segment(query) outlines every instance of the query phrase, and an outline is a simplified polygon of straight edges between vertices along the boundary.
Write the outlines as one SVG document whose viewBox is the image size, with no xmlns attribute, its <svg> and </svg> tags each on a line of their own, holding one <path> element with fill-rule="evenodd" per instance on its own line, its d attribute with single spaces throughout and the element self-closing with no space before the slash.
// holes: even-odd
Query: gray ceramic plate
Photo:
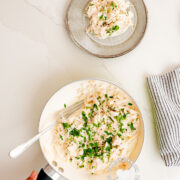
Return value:
<svg viewBox="0 0 180 180">
<path fill-rule="evenodd" d="M 110 37 L 106 39 L 101 39 L 97 38 L 92 35 L 85 32 L 85 30 L 88 25 L 88 20 L 85 14 L 85 8 L 89 0 L 72 0 L 67 11 L 66 19 L 67 29 L 69 34 L 73 41 L 77 46 L 98 57 L 105 58 L 111 58 L 120 56 L 125 54 L 129 52 L 135 48 L 141 40 L 143 37 L 146 29 L 147 23 L 147 13 L 145 5 L 143 1 L 144 0 L 130 0 L 130 1 L 133 5 L 130 10 L 134 12 L 133 24 L 134 24 L 133 28 L 129 28 L 127 31 L 120 35 L 115 37 Z"/>
</svg>

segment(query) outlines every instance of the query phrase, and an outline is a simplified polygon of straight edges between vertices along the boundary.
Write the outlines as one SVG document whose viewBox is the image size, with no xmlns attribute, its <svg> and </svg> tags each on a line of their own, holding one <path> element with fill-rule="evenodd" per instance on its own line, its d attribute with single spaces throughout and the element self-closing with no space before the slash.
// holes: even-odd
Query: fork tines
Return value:
<svg viewBox="0 0 180 180">
<path fill-rule="evenodd" d="M 82 107 L 83 107 L 84 103 L 84 100 L 81 100 L 69 106 L 63 110 L 60 114 L 60 116 L 65 117 L 63 118 L 67 118 L 73 113 Z"/>
</svg>

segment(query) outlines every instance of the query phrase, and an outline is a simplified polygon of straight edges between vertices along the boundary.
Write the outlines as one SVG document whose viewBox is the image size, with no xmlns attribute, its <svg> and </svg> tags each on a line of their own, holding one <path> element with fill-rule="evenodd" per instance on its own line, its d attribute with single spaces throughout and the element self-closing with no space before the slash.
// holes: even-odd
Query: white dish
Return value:
<svg viewBox="0 0 180 180">
<path fill-rule="evenodd" d="M 55 147 L 52 144 L 54 134 L 52 130 L 46 134 L 40 139 L 40 144 L 44 155 L 49 164 L 58 172 L 62 174 L 65 177 L 71 180 L 74 179 L 83 180 L 87 180 L 91 179 L 96 180 L 106 179 L 107 175 L 108 174 L 97 175 L 97 176 L 89 174 L 89 173 L 84 171 L 84 170 L 73 167 L 72 166 L 70 162 L 66 162 L 62 161 L 63 155 L 63 153 L 57 152 L 59 153 L 58 158 L 60 159 L 56 159 L 57 157 L 54 150 Z M 64 103 L 69 104 L 71 104 L 72 100 L 77 96 L 77 90 L 80 86 L 82 82 L 87 84 L 88 80 L 80 80 L 82 81 L 77 81 L 72 83 L 65 86 L 55 93 L 46 105 L 41 116 L 39 127 L 39 131 L 45 128 L 49 124 L 56 120 L 57 116 L 57 112 L 64 107 Z M 138 142 L 134 151 L 130 156 L 130 159 L 135 162 L 140 153 L 142 147 L 144 135 L 144 131 L 142 119 L 141 117 L 140 122 L 140 126 L 139 131 Z M 58 165 L 55 161 L 57 160 L 57 162 L 62 162 Z M 127 93 L 120 89 L 123 93 Z M 133 103 L 135 104 L 134 100 L 132 99 Z M 103 81 L 105 83 L 109 83 L 104 81 Z M 96 80 L 94 81 L 98 81 L 100 80 Z M 62 170 L 63 167 L 63 172 Z"/>
<path fill-rule="evenodd" d="M 86 27 L 87 27 L 89 23 L 89 19 L 86 17 L 85 13 L 85 9 L 89 1 L 90 0 L 72 0 L 67 11 L 66 19 L 67 29 L 69 34 L 73 41 L 77 46 L 94 55 L 98 57 L 104 58 L 108 58 L 117 57 L 127 53 L 128 52 L 135 48 L 139 43 L 143 37 L 146 29 L 147 23 L 147 13 L 145 5 L 143 1 L 144 0 L 129 0 L 132 5 L 129 10 L 134 14 L 133 21 L 134 26 L 132 28 L 128 28 L 125 32 L 119 35 L 114 37 L 110 37 L 105 39 L 101 39 L 94 36 L 90 33 L 86 34 Z"/>
</svg>

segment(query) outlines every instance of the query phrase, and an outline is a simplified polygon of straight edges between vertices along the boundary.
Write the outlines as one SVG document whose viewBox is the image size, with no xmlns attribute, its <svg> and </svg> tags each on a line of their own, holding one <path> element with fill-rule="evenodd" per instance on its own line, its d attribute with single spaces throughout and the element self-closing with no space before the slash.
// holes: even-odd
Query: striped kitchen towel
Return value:
<svg viewBox="0 0 180 180">
<path fill-rule="evenodd" d="M 153 100 L 155 112 L 156 114 L 156 125 L 157 133 L 159 141 L 160 149 L 160 154 L 165 163 L 166 166 L 179 166 L 180 164 L 180 68 L 175 69 L 175 70 L 165 74 L 161 75 L 156 75 L 148 77 L 147 79 L 151 95 Z"/>
</svg>

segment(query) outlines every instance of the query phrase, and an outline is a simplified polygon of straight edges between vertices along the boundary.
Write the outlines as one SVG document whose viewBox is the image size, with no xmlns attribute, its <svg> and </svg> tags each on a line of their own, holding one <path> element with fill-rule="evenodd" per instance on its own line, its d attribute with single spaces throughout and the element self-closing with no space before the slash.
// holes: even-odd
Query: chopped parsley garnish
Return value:
<svg viewBox="0 0 180 180">
<path fill-rule="evenodd" d="M 119 30 L 119 26 L 117 25 L 113 26 L 113 27 L 106 30 L 106 33 L 110 35 L 109 36 L 115 31 Z"/>
<path fill-rule="evenodd" d="M 97 100 L 100 100 L 101 98 L 101 96 L 99 96 L 98 95 Z"/>
<path fill-rule="evenodd" d="M 117 8 L 117 6 L 112 0 L 110 6 L 114 8 L 112 9 Z"/>
<path fill-rule="evenodd" d="M 111 132 L 105 131 L 104 132 L 108 135 L 113 135 Z"/>
<path fill-rule="evenodd" d="M 112 27 L 112 30 L 116 31 L 119 30 L 119 26 L 117 25 L 116 25 Z"/>
<path fill-rule="evenodd" d="M 64 106 L 65 109 L 67 107 L 65 103 Z"/>
<path fill-rule="evenodd" d="M 82 110 L 82 115 L 83 117 L 86 116 L 85 112 L 83 111 Z"/>
<path fill-rule="evenodd" d="M 93 126 L 97 127 L 99 126 L 95 123 L 93 123 Z"/>
<path fill-rule="evenodd" d="M 98 153 L 100 149 L 101 148 L 99 148 L 97 143 L 93 143 L 95 144 L 91 144 L 91 148 L 83 149 L 83 156 L 82 154 L 81 159 L 84 159 L 86 157 L 90 157 L 91 158 L 100 156 L 100 154 L 98 154 Z"/>
<path fill-rule="evenodd" d="M 103 124 L 101 122 L 98 122 L 98 127 L 99 127 Z"/>
<path fill-rule="evenodd" d="M 107 126 L 108 131 L 111 127 L 111 124 L 108 123 Z"/>
<path fill-rule="evenodd" d="M 83 137 L 84 142 L 86 142 L 86 137 Z"/>
<path fill-rule="evenodd" d="M 80 148 L 84 148 L 85 146 L 85 144 L 83 144 L 78 147 Z M 79 144 L 80 144 L 80 143 L 79 142 Z"/>
<path fill-rule="evenodd" d="M 102 134 L 101 139 L 104 140 L 104 136 Z"/>
<path fill-rule="evenodd" d="M 106 142 L 110 144 L 111 144 L 112 140 L 112 137 L 110 137 L 106 139 Z"/>
<path fill-rule="evenodd" d="M 94 143 L 90 143 L 90 146 L 93 147 L 98 147 L 98 143 L 96 142 Z"/>
<path fill-rule="evenodd" d="M 70 131 L 70 135 L 75 136 L 79 136 L 80 135 L 80 131 L 75 128 L 74 129 Z"/>
<path fill-rule="evenodd" d="M 119 133 L 116 134 L 120 137 L 123 136 Z"/>
<path fill-rule="evenodd" d="M 130 106 L 134 105 L 133 104 L 129 102 L 128 105 Z"/>
<path fill-rule="evenodd" d="M 92 108 L 90 112 L 89 114 L 88 112 L 88 117 L 91 119 L 93 117 L 94 109 Z"/>
<path fill-rule="evenodd" d="M 136 130 L 136 129 L 131 121 L 130 127 L 132 131 L 135 130 Z"/>
<path fill-rule="evenodd" d="M 113 7 L 114 7 L 114 2 L 112 0 L 110 5 Z"/>
<path fill-rule="evenodd" d="M 124 114 L 123 117 L 123 119 L 126 119 L 127 115 L 128 114 Z"/>
<path fill-rule="evenodd" d="M 62 124 L 64 128 L 65 129 L 70 127 L 71 126 L 67 123 L 65 123 L 63 122 Z"/>
<path fill-rule="evenodd" d="M 103 14 L 98 18 L 101 19 L 103 18 Z"/>
<path fill-rule="evenodd" d="M 87 131 L 86 132 L 88 136 L 88 139 L 90 142 L 91 138 L 91 134 L 90 133 L 91 129 L 89 128 L 85 130 Z"/>
<path fill-rule="evenodd" d="M 87 127 L 88 119 L 84 111 L 82 111 L 82 117 L 84 121 L 84 126 Z"/>
<path fill-rule="evenodd" d="M 112 31 L 112 28 L 110 28 L 106 30 L 106 33 L 110 35 L 111 35 Z"/>
<path fill-rule="evenodd" d="M 59 135 L 60 139 L 63 140 L 63 139 L 62 135 Z"/>
<path fill-rule="evenodd" d="M 98 110 L 98 108 L 97 104 L 93 104 L 93 108 L 97 108 L 95 109 Z"/>
<path fill-rule="evenodd" d="M 114 121 L 111 116 L 108 116 L 109 120 L 110 119 L 113 123 Z"/>
<path fill-rule="evenodd" d="M 111 148 L 112 147 L 108 146 L 104 149 L 108 152 L 110 152 Z"/>
<path fill-rule="evenodd" d="M 89 6 L 93 6 L 94 4 L 91 3 Z"/>
<path fill-rule="evenodd" d="M 123 133 L 124 133 L 125 129 L 124 128 L 120 128 L 120 132 Z"/>
</svg>

